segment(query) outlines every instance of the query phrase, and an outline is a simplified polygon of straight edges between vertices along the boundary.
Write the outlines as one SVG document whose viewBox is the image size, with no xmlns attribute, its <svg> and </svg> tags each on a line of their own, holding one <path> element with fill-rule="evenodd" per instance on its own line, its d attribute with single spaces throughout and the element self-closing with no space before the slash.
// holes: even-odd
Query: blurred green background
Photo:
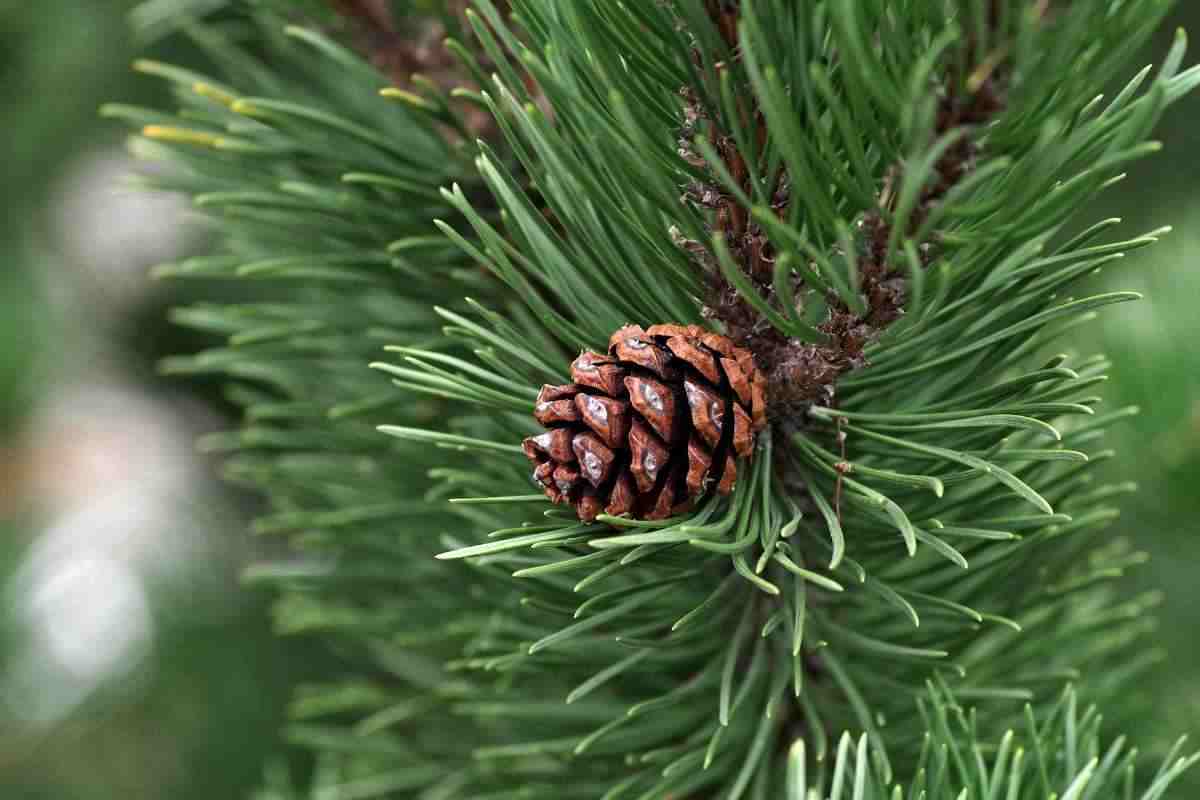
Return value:
<svg viewBox="0 0 1200 800">
<path fill-rule="evenodd" d="M 205 67 L 183 40 L 150 35 L 174 13 L 171 0 L 152 2 L 139 39 L 129 23 L 132 0 L 0 2 L 0 119 L 3 123 L 4 214 L 0 216 L 0 613 L 0 798 L 246 798 L 261 775 L 263 760 L 283 747 L 276 736 L 290 687 L 311 669 L 306 652 L 271 637 L 266 599 L 238 588 L 237 573 L 255 554 L 241 527 L 254 502 L 216 484 L 214 466 L 196 455 L 190 443 L 200 433 L 223 428 L 230 416 L 215 385 L 170 383 L 155 376 L 154 363 L 165 354 L 194 351 L 201 342 L 165 323 L 165 308 L 228 289 L 154 284 L 145 277 L 149 266 L 203 245 L 203 234 L 176 200 L 141 195 L 120 185 L 132 167 L 123 147 L 127 132 L 96 113 L 104 101 L 155 102 L 159 84 L 128 69 L 136 54 Z M 1067 345 L 1084 353 L 1105 351 L 1115 362 L 1104 395 L 1112 408 L 1136 404 L 1142 413 L 1119 428 L 1111 444 L 1124 455 L 1107 463 L 1110 475 L 1140 484 L 1117 528 L 1153 557 L 1130 581 L 1163 592 L 1159 640 L 1166 656 L 1155 675 L 1163 700 L 1147 710 L 1143 730 L 1129 732 L 1146 745 L 1196 728 L 1200 713 L 1200 406 L 1200 273 L 1194 265 L 1200 250 L 1200 99 L 1174 107 L 1159 132 L 1167 151 L 1135 166 L 1132 176 L 1081 217 L 1082 223 L 1122 215 L 1127 234 L 1171 224 L 1175 232 L 1094 280 L 1145 292 L 1147 300 L 1110 310 Z M 1200 7 L 1186 2 L 1144 55 L 1146 64 L 1162 55 L 1177 25 L 1200 31 Z"/>
<path fill-rule="evenodd" d="M 245 798 L 260 780 L 265 753 L 278 751 L 277 733 L 294 672 L 283 646 L 271 634 L 265 599 L 239 589 L 237 572 L 253 555 L 241 527 L 252 499 L 236 496 L 215 482 L 215 466 L 195 455 L 195 436 L 227 426 L 227 412 L 214 386 L 172 383 L 157 378 L 154 363 L 167 354 L 195 350 L 201 343 L 165 322 L 166 308 L 223 288 L 154 284 L 145 277 L 150 265 L 204 244 L 179 202 L 130 190 L 121 184 L 134 168 L 125 150 L 126 130 L 97 113 L 103 102 L 166 103 L 159 84 L 130 71 L 135 54 L 204 66 L 180 39 L 135 39 L 128 0 L 41 0 L 36 3 L 0 2 L 0 115 L 4 132 L 0 161 L 5 207 L 0 220 L 0 695 L 0 797 L 38 800 Z"/>
</svg>

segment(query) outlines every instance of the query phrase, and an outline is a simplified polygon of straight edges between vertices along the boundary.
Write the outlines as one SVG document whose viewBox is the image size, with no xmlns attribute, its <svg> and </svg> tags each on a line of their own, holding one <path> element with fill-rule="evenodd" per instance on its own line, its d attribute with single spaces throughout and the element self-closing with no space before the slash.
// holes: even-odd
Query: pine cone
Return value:
<svg viewBox="0 0 1200 800">
<path fill-rule="evenodd" d="M 523 449 L 534 466 L 533 477 L 553 502 L 573 504 L 581 520 L 593 521 L 600 512 L 658 520 L 685 511 L 714 485 L 722 496 L 731 493 L 736 479 L 735 457 L 750 457 L 756 435 L 765 425 L 765 379 L 747 350 L 736 347 L 729 338 L 694 326 L 666 324 L 644 329 L 635 325 L 624 326 L 611 337 L 608 356 L 585 351 L 571 365 L 572 384 L 542 387 L 535 408 L 535 418 L 549 431 L 523 440 Z"/>
</svg>

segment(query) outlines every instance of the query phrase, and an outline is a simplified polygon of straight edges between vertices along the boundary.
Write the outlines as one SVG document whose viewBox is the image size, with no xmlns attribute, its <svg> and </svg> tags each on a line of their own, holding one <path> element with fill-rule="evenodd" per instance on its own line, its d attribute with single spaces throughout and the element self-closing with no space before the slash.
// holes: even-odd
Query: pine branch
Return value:
<svg viewBox="0 0 1200 800">
<path fill-rule="evenodd" d="M 204 443 L 229 454 L 229 476 L 262 492 L 272 508 L 255 530 L 288 537 L 299 557 L 256 565 L 248 578 L 278 587 L 280 630 L 317 635 L 339 655 L 337 669 L 297 695 L 290 740 L 322 755 L 317 790 L 362 796 L 771 797 L 810 788 L 835 800 L 925 795 L 933 799 L 1129 797 L 1134 759 L 1119 746 L 1099 756 L 1100 720 L 1060 687 L 1078 680 L 1079 696 L 1104 705 L 1106 730 L 1145 710 L 1139 679 L 1159 655 L 1147 642 L 1155 596 L 1122 598 L 1114 580 L 1142 556 L 1105 533 L 1123 486 L 1095 486 L 1105 429 L 1126 412 L 1095 413 L 1104 360 L 1036 357 L 1065 328 L 1132 293 L 1069 298 L 1078 279 L 1158 238 L 1106 241 L 1109 222 L 1066 236 L 1068 217 L 1154 146 L 1142 142 L 1164 107 L 1200 83 L 1200 70 L 1182 70 L 1182 39 L 1153 79 L 1138 76 L 1103 109 L 1094 97 L 1166 10 L 1157 0 L 1095 5 L 970 4 L 948 17 L 946 4 L 777 0 L 732 4 L 517 0 L 512 18 L 485 0 L 464 17 L 480 49 L 460 51 L 469 74 L 496 73 L 483 92 L 457 93 L 494 113 L 501 136 L 468 152 L 467 125 L 436 87 L 406 93 L 322 34 L 281 24 L 295 13 L 284 0 L 241 5 L 241 27 L 199 26 L 196 37 L 228 71 L 218 79 L 142 62 L 174 87 L 181 114 L 109 107 L 144 131 L 137 149 L 177 165 L 158 184 L 191 194 L 224 237 L 220 252 L 161 268 L 162 275 L 240 280 L 254 297 L 178 311 L 180 321 L 227 337 L 218 348 L 168 362 L 168 371 L 226 375 L 246 423 Z M 821 328 L 842 315 L 865 324 L 859 369 L 834 366 L 838 406 L 802 401 L 803 417 L 763 432 L 730 497 L 707 495 L 665 520 L 603 514 L 593 523 L 531 491 L 523 448 L 542 383 L 564 383 L 572 356 L 629 323 L 703 323 L 700 299 L 719 272 L 757 317 L 746 335 L 811 348 L 842 346 Z M 1188 763 L 1172 754 L 1142 796 L 1154 800 Z M 711 385 L 730 409 L 742 373 L 725 364 Z M 680 119 L 721 134 L 677 147 Z M 873 275 L 895 296 L 886 302 L 858 296 Z M 680 187 L 700 185 L 699 202 L 679 203 Z"/>
<path fill-rule="evenodd" d="M 457 546 L 444 557 L 504 559 L 524 578 L 551 574 L 556 569 L 586 568 L 594 562 L 569 546 L 574 543 L 640 556 L 645 572 L 628 567 L 611 575 L 624 574 L 633 586 L 660 573 L 671 558 L 652 549 L 686 545 L 699 553 L 693 558 L 718 574 L 719 561 L 699 554 L 716 552 L 728 557 L 730 574 L 746 582 L 732 608 L 746 610 L 745 622 L 732 615 L 710 612 L 704 630 L 713 635 L 759 622 L 765 633 L 780 631 L 791 638 L 790 657 L 750 647 L 748 638 L 736 636 L 729 646 L 708 656 L 747 674 L 771 674 L 777 659 L 797 663 L 795 682 L 812 688 L 799 694 L 811 702 L 795 720 L 819 720 L 834 712 L 823 704 L 828 695 L 849 697 L 857 724 L 869 731 L 878 774 L 890 775 L 887 733 L 874 728 L 870 710 L 885 707 L 888 720 L 907 720 L 905 699 L 913 681 L 972 638 L 988 657 L 967 667 L 979 691 L 994 696 L 1018 696 L 1025 690 L 1013 689 L 1027 678 L 1030 651 L 1022 653 L 1015 643 L 1052 635 L 1053 626 L 1034 630 L 1045 608 L 1060 602 L 1050 598 L 1095 586 L 1100 574 L 1078 575 L 1045 594 L 997 602 L 995 575 L 1049 563 L 1047 575 L 1069 565 L 1078 552 L 1073 546 L 1055 556 L 1051 542 L 1069 534 L 1082 541 L 1103 527 L 1107 511 L 1085 515 L 1074 521 L 1068 513 L 1076 501 L 1071 491 L 1098 460 L 1079 450 L 1089 439 L 1086 426 L 1071 425 L 1070 414 L 1091 414 L 1090 402 L 1055 403 L 1056 398 L 1088 400 L 1078 392 L 1095 380 L 1090 368 L 1062 371 L 1058 360 L 1022 376 L 1006 368 L 1038 341 L 1024 333 L 1102 305 L 1132 298 L 1128 295 L 1102 296 L 1056 306 L 1047 302 L 1045 293 L 1068 284 L 1108 253 L 1140 246 L 1142 239 L 1115 245 L 1116 250 L 1088 247 L 1088 238 L 1103 228 L 1073 241 L 1056 254 L 1038 259 L 1039 250 L 1065 219 L 1065 206 L 1043 207 L 1047 215 L 1035 224 L 1021 217 L 1028 211 L 1013 207 L 998 215 L 983 189 L 1003 170 L 1024 170 L 1039 158 L 1027 107 L 1015 109 L 998 107 L 987 134 L 1004 155 L 990 154 L 952 186 L 925 194 L 931 199 L 920 227 L 941 223 L 950 227 L 924 264 L 920 257 L 910 258 L 911 316 L 904 327 L 873 344 L 872 364 L 845 394 L 844 410 L 812 407 L 813 422 L 804 433 L 773 441 L 785 474 L 803 478 L 795 484 L 768 471 L 756 471 L 726 509 L 718 503 L 702 505 L 696 513 L 651 524 L 610 517 L 600 517 L 619 532 L 589 535 L 570 522 L 536 533 L 537 541 L 517 539 L 476 549 L 474 545 Z M 526 171 L 542 186 L 570 189 L 544 195 L 560 225 L 551 238 L 539 239 L 545 221 L 520 202 L 517 187 L 484 156 L 484 172 L 511 219 L 507 232 L 517 244 L 537 253 L 539 267 L 555 266 L 545 288 L 568 309 L 572 298 L 585 311 L 577 320 L 603 336 L 605 308 L 634 302 L 639 295 L 605 296 L 605 276 L 612 263 L 595 263 L 585 248 L 573 249 L 573 240 L 598 242 L 587 227 L 592 217 L 580 207 L 605 195 L 607 189 L 575 187 L 576 176 L 592 177 L 589 164 L 625 165 L 637 162 L 651 166 L 629 172 L 625 183 L 614 180 L 610 191 L 663 201 L 657 208 L 668 208 L 669 187 L 685 170 L 675 153 L 662 153 L 653 132 L 665 117 L 659 110 L 670 106 L 657 98 L 678 94 L 678 84 L 669 85 L 665 77 L 685 71 L 668 61 L 640 63 L 647 74 L 654 74 L 663 94 L 656 96 L 642 86 L 641 104 L 646 110 L 639 117 L 623 101 L 624 84 L 612 78 L 631 69 L 628 62 L 604 64 L 606 12 L 582 9 L 559 16 L 529 3 L 521 7 L 535 41 L 528 49 L 509 40 L 516 58 L 529 66 L 549 99 L 571 97 L 571 104 L 555 103 L 554 112 L 562 127 L 554 129 L 542 118 L 528 114 L 521 86 L 510 78 L 503 80 L 496 108 L 514 131 L 509 138 Z M 804 278 L 823 288 L 821 294 L 853 283 L 836 271 L 817 247 L 805 247 L 805 234 L 797 232 L 797 220 L 804 219 L 808 236 L 820 240 L 838 239 L 838 214 L 861 200 L 860 214 L 874 209 L 882 218 L 903 219 L 891 228 L 897 241 L 888 241 L 890 247 L 913 249 L 910 221 L 943 161 L 935 143 L 938 104 L 916 102 L 918 88 L 925 97 L 924 84 L 912 80 L 914 109 L 925 109 L 895 128 L 901 141 L 894 141 L 888 126 L 870 123 L 871 111 L 855 110 L 864 117 L 855 130 L 871 132 L 878 151 L 897 155 L 869 166 L 870 185 L 884 184 L 890 175 L 898 182 L 897 197 L 910 192 L 909 204 L 880 209 L 878 192 L 864 193 L 852 184 L 854 177 L 834 172 L 839 165 L 854 164 L 852 139 L 824 143 L 830 150 L 821 165 L 831 176 L 814 184 L 837 186 L 845 195 L 839 208 L 821 208 L 822 197 L 796 192 L 786 221 L 768 227 L 774 244 L 827 263 L 802 272 Z M 654 246 L 629 244 L 650 273 L 660 264 L 665 280 L 649 293 L 691 286 L 664 255 L 664 232 L 645 223 L 652 220 L 635 201 L 625 208 L 604 206 L 609 238 L 629 234 Z M 501 244 L 498 233 L 478 227 L 486 249 L 472 253 L 483 262 L 508 264 L 498 274 L 516 288 L 524 276 L 537 281 L 538 275 L 513 257 L 515 249 Z M 721 178 L 721 190 L 735 196 L 753 194 L 756 208 L 772 195 L 769 188 L 735 178 L 713 147 L 708 153 L 701 142 L 696 146 L 707 167 Z M 795 512 L 783 498 L 795 498 L 807 493 L 823 512 L 825 524 L 800 524 L 807 538 L 798 539 L 767 533 L 755 538 L 746 531 L 777 531 Z M 709 95 L 705 108 L 720 109 L 725 121 L 740 119 L 739 92 L 725 92 L 716 100 L 717 68 L 689 84 L 696 96 Z M 537 43 L 583 36 L 584 31 L 597 33 L 584 49 L 589 58 L 551 63 L 539 61 Z M 693 40 L 678 48 L 678 18 L 655 20 L 639 17 L 648 30 L 659 31 L 664 41 L 642 53 L 686 52 L 693 67 Z M 836 420 L 852 419 L 859 412 L 875 414 L 865 423 L 845 426 L 858 451 L 852 462 L 827 448 L 826 439 Z M 801 320 L 765 314 L 771 307 L 753 301 L 754 286 L 736 288 L 761 315 L 758 330 L 772 326 L 793 332 L 796 339 L 807 332 Z M 963 621 L 984 618 L 1003 628 L 969 637 L 954 620 L 941 619 L 932 627 L 927 617 L 941 602 L 940 610 L 958 609 Z M 665 607 L 659 620 L 681 619 L 707 608 L 711 594 L 700 590 L 683 608 Z M 710 748 L 730 747 L 737 750 L 750 746 L 757 733 L 753 727 L 740 727 L 709 744 Z M 1102 171 L 1081 177 L 1062 176 L 1078 201 L 1103 183 Z M 777 117 L 766 143 L 783 151 L 776 163 L 799 157 L 787 152 L 789 129 Z M 788 617 L 773 598 L 787 598 L 784 608 L 796 607 L 800 596 L 807 596 L 804 627 L 781 625 Z M 771 74 L 759 68 L 752 76 L 756 95 L 780 103 Z M 563 319 L 552 325 L 571 346 L 589 345 L 588 335 L 572 327 L 575 320 Z M 770 683 L 743 681 L 742 686 L 754 707 L 771 702 Z M 1100 149 L 1123 146 L 1131 140 L 1120 135 L 1104 145 L 1080 128 L 1077 141 L 1097 157 Z M 881 675 L 871 659 L 890 658 L 913 664 L 911 673 Z M 901 538 L 909 554 L 919 557 L 909 568 L 887 557 L 889 543 Z M 759 24 L 747 53 L 781 52 Z M 879 91 L 877 115 L 896 113 L 902 92 Z M 704 228 L 682 213 L 667 216 L 676 227 L 671 239 L 687 238 L 682 231 Z M 1021 101 L 1036 108 L 1040 91 L 1052 91 L 1027 78 Z M 921 297 L 922 273 L 938 262 L 933 296 Z M 712 22 L 681 3 L 677 8 L 692 10 L 687 32 L 694 36 Z M 719 238 L 711 260 L 734 283 L 742 271 L 726 269 Z M 853 86 L 843 86 L 846 97 L 826 99 L 831 117 L 838 103 L 854 108 Z M 522 559 L 517 555 L 532 544 L 539 548 L 562 544 L 565 554 L 536 553 Z M 997 298 L 993 310 L 978 317 L 951 313 L 967 307 L 988 308 L 987 296 Z M 813 682 L 803 678 L 810 663 L 828 668 L 828 679 Z M 1065 152 L 1058 154 L 1062 168 L 1088 163 L 1091 158 Z M 1108 640 L 1084 660 L 1129 644 L 1128 638 Z M 865 33 L 842 31 L 839 46 L 871 41 Z M 891 613 L 907 617 L 917 634 L 883 622 Z M 827 637 L 833 646 L 810 658 L 812 636 Z M 859 606 L 850 609 L 840 595 L 861 584 Z M 636 693 L 643 670 L 620 679 L 624 690 Z M 1027 540 L 1014 550 L 985 542 L 1010 540 L 1025 531 Z M 686 640 L 669 635 L 653 644 L 657 648 L 684 647 Z M 593 95 L 572 95 L 567 88 L 597 83 L 601 83 Z M 965 267 L 951 278 L 946 260 L 948 249 Z M 925 166 L 898 173 L 899 154 L 914 152 L 907 163 Z M 949 211 L 970 208 L 956 224 L 945 217 L 950 198 L 955 200 Z M 1024 38 L 1040 36 L 1036 19 L 1025 19 Z M 498 536 L 518 520 L 497 515 Z M 961 582 L 959 570 L 978 571 L 985 564 L 980 578 Z M 1158 106 L 1153 92 L 1140 100 L 1146 113 Z M 1034 443 L 1043 435 L 1063 442 L 1045 449 Z M 994 352 L 1007 355 L 984 368 L 980 358 Z M 944 364 L 948 370 L 938 380 L 928 381 L 928 372 Z M 624 562 L 592 567 L 606 577 Z M 781 9 L 773 19 L 782 31 L 791 30 Z M 923 359 L 909 357 L 923 347 L 941 355 Z M 842 514 L 832 513 L 841 487 L 845 489 Z M 794 260 L 783 278 L 789 282 L 802 266 Z M 495 340 L 495 331 L 479 332 L 478 344 Z M 726 684 L 723 703 L 733 702 L 733 684 Z M 1180 85 L 1196 81 L 1195 71 L 1179 77 Z M 1006 194 L 1007 181 L 992 188 L 997 197 Z M 823 553 L 829 555 L 829 567 L 814 566 Z M 1001 464 L 1010 458 L 1026 462 L 1007 469 Z M 854 301 L 853 292 L 838 294 L 849 307 Z M 1021 428 L 1029 433 L 1010 437 L 1003 430 Z M 942 500 L 949 487 L 974 486 L 949 490 L 958 500 Z M 1141 126 L 1130 108 L 1130 131 Z M 1025 66 L 1024 75 L 1051 74 Z M 1112 552 L 1114 566 L 1129 555 Z M 400 436 L 417 438 L 417 432 L 392 431 Z M 1034 692 L 1028 696 L 1047 703 L 1047 696 Z M 842 650 L 854 652 L 853 660 L 842 660 Z M 603 727 L 594 732 L 598 736 L 618 729 Z M 594 738 L 586 736 L 579 745 L 591 747 Z M 855 531 L 849 546 L 843 529 Z M 989 726 L 1001 724 L 1002 715 L 988 721 Z M 918 62 L 911 66 L 917 71 L 930 67 Z M 754 139 L 743 134 L 739 147 Z M 1072 102 L 1087 103 L 1083 92 Z M 808 65 L 802 51 L 795 61 Z M 1173 93 L 1164 82 L 1157 91 Z M 635 312 L 624 319 L 646 319 Z M 822 131 L 820 118 L 810 123 Z M 1125 158 L 1110 150 L 1108 158 Z M 1078 623 L 1057 620 L 1068 628 Z M 586 576 L 577 588 L 590 585 Z M 710 772 L 705 780 L 721 780 Z M 595 291 L 596 301 L 583 295 Z M 874 600 L 862 599 L 864 589 Z M 830 725 L 816 721 L 817 730 Z M 636 160 L 625 154 L 637 150 Z M 664 735 L 658 741 L 677 741 Z M 879 636 L 861 632 L 880 630 Z"/>
<path fill-rule="evenodd" d="M 856 308 L 835 292 L 825 293 L 828 315 L 816 328 L 824 341 L 816 344 L 795 339 L 779 328 L 762 326 L 760 312 L 714 263 L 707 249 L 696 242 L 682 241 L 711 277 L 706 316 L 719 322 L 739 344 L 754 352 L 768 379 L 774 418 L 787 426 L 801 425 L 812 405 L 837 406 L 837 380 L 843 373 L 869 365 L 864 349 L 905 313 L 905 275 L 915 265 L 896 263 L 908 255 L 894 249 L 897 203 L 906 165 L 900 161 L 886 168 L 877 208 L 865 211 L 829 259 L 855 258 L 857 263 Z M 970 176 L 980 161 L 979 132 L 1005 108 L 1006 58 L 1013 42 L 1000 40 L 1001 2 L 991 1 L 981 30 L 968 25 L 962 52 L 963 63 L 955 65 L 955 73 L 930 78 L 930 93 L 937 98 L 936 118 L 930 132 L 929 145 L 944 145 L 906 218 L 905 238 L 919 232 L 933 207 Z M 686 123 L 680 154 L 699 169 L 708 165 L 689 140 L 703 122 L 709 144 L 741 191 L 735 196 L 714 182 L 692 184 L 687 198 L 716 213 L 714 233 L 724 241 L 738 269 L 771 304 L 778 307 L 785 302 L 773 288 L 778 252 L 751 209 L 739 199 L 750 196 L 749 158 L 740 152 L 736 138 L 716 121 L 690 89 L 684 87 Z M 726 50 L 712 56 L 718 81 L 723 80 L 730 64 L 739 61 L 740 1 L 708 0 L 707 10 Z M 785 167 L 757 179 L 769 187 L 771 213 L 785 220 L 793 185 Z M 762 110 L 751 102 L 740 110 L 743 130 L 753 129 L 757 150 L 764 148 L 769 131 Z M 913 241 L 919 269 L 925 269 L 933 258 L 937 241 Z M 806 287 L 803 277 L 796 276 L 786 296 L 802 299 Z M 804 315 L 802 300 L 785 314 Z M 754 98 L 753 88 L 746 85 L 738 96 Z"/>
</svg>

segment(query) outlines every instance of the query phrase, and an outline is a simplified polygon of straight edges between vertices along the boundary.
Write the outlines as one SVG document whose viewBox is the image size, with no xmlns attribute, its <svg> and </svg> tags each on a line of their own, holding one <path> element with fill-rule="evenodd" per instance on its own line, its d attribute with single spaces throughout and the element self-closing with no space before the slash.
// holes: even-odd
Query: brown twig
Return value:
<svg viewBox="0 0 1200 800">
<path fill-rule="evenodd" d="M 413 75 L 424 75 L 443 88 L 451 88 L 459 83 L 454 56 L 442 45 L 447 32 L 441 21 L 433 18 L 424 18 L 411 30 L 401 30 L 386 0 L 329 0 L 334 9 L 356 25 L 359 50 L 400 88 L 409 87 Z M 465 0 L 456 0 L 447 4 L 447 13 L 461 13 L 466 7 Z"/>
<path fill-rule="evenodd" d="M 444 91 L 460 87 L 478 89 L 461 69 L 457 58 L 443 45 L 448 32 L 441 20 L 425 16 L 411 30 L 402 30 L 393 16 L 386 0 L 328 0 L 333 9 L 354 24 L 357 49 L 398 88 L 407 89 L 414 87 L 413 76 L 422 76 Z M 485 135 L 493 130 L 491 115 L 472 105 L 462 107 L 467 129 L 475 136 Z M 469 0 L 446 0 L 445 13 L 464 19 Z M 501 3 L 502 12 L 507 5 Z"/>
</svg>

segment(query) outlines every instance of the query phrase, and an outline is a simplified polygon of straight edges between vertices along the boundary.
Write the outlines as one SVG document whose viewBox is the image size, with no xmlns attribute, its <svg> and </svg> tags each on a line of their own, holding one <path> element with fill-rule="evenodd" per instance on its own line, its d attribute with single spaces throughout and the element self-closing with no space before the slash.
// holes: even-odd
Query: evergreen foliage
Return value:
<svg viewBox="0 0 1200 800">
<path fill-rule="evenodd" d="M 136 149 L 172 164 L 153 184 L 192 195 L 221 242 L 215 253 L 159 268 L 164 277 L 245 282 L 245 302 L 178 310 L 179 322 L 225 336 L 225 346 L 167 362 L 168 372 L 225 374 L 246 424 L 203 443 L 228 454 L 228 477 L 262 492 L 271 507 L 254 530 L 288 537 L 295 555 L 250 569 L 248 579 L 277 585 L 280 630 L 320 636 L 336 659 L 338 674 L 297 694 L 290 739 L 319 753 L 313 797 L 810 798 L 1159 798 L 1190 760 L 1177 748 L 1155 772 L 1111 734 L 1147 706 L 1135 682 L 1159 655 L 1147 640 L 1154 597 L 1124 597 L 1113 581 L 1142 555 L 1103 534 L 1124 486 L 1094 486 L 1105 429 L 1128 412 L 1097 409 L 1105 359 L 1053 355 L 1054 338 L 1132 292 L 1073 297 L 1072 284 L 1158 237 L 1110 241 L 1114 220 L 1073 229 L 1071 217 L 1156 145 L 1146 139 L 1165 107 L 1200 83 L 1200 69 L 1183 70 L 1184 40 L 1109 100 L 1097 96 L 1170 8 L 1160 0 L 1080 3 L 788 0 L 622 2 L 514 0 L 511 18 L 487 0 L 461 16 L 441 8 L 468 87 L 449 92 L 419 77 L 398 88 L 341 43 L 356 38 L 321 5 L 246 0 L 186 30 L 225 72 L 218 79 L 146 62 L 138 67 L 175 85 L 179 113 L 108 106 L 143 130 Z M 570 359 L 629 323 L 705 323 L 752 349 L 771 378 L 772 423 L 734 493 L 662 522 L 607 516 L 590 525 L 531 491 L 520 440 L 538 429 L 530 413 L 541 384 L 567 382 Z M 489 110 L 496 128 L 475 142 L 470 108 Z M 278 774 L 264 797 L 294 796 Z"/>
</svg>

